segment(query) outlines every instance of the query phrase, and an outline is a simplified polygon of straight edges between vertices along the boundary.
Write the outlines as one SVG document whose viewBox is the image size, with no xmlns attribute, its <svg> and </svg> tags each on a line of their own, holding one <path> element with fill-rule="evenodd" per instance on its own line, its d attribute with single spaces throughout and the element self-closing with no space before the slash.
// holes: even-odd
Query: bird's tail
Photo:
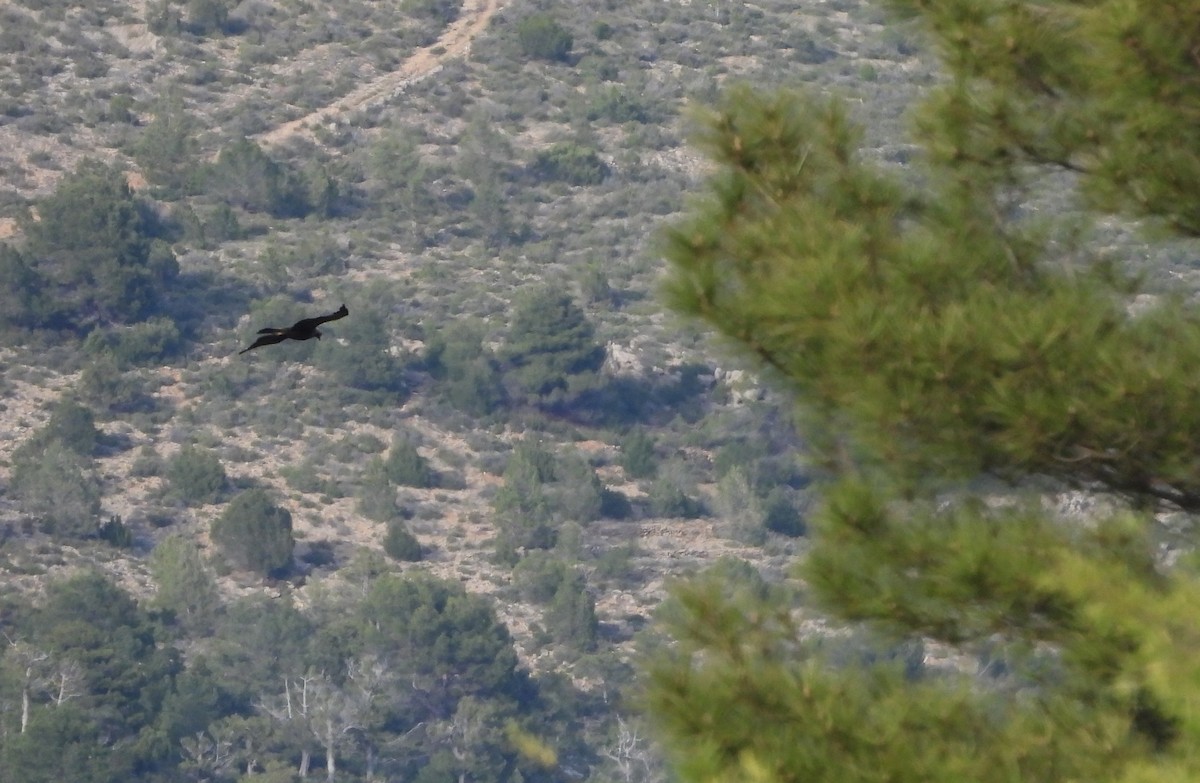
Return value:
<svg viewBox="0 0 1200 783">
<path fill-rule="evenodd" d="M 277 334 L 281 333 L 286 330 L 276 328 L 265 328 L 258 330 L 257 334 Z"/>
</svg>

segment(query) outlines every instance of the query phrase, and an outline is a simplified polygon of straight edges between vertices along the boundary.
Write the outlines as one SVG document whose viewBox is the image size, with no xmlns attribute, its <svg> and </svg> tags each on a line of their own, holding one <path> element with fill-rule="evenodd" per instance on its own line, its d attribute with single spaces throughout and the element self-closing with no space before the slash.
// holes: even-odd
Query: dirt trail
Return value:
<svg viewBox="0 0 1200 783">
<path fill-rule="evenodd" d="M 289 137 L 298 134 L 311 135 L 311 127 L 341 115 L 385 102 L 415 83 L 437 72 L 445 61 L 467 54 L 473 41 L 486 27 L 491 19 L 503 4 L 503 0 L 464 0 L 459 16 L 435 43 L 418 50 L 396 70 L 380 77 L 346 95 L 332 104 L 259 135 L 259 141 L 267 146 L 277 144 Z"/>
</svg>

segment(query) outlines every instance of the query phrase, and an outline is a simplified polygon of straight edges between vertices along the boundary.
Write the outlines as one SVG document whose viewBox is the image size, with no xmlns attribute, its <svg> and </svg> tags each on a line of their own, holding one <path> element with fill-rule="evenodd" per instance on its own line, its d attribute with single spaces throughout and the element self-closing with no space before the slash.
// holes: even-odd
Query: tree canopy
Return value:
<svg viewBox="0 0 1200 783">
<path fill-rule="evenodd" d="M 648 701 L 677 751 L 684 779 L 829 780 L 1193 780 L 1200 768 L 1192 749 L 1200 732 L 1200 668 L 1192 651 L 1200 584 L 1190 559 L 1169 568 L 1155 556 L 1158 510 L 1200 511 L 1200 409 L 1195 405 L 1200 336 L 1195 308 L 1171 295 L 1137 311 L 1128 306 L 1137 286 L 1103 249 L 1072 228 L 1080 215 L 1045 215 L 1027 207 L 1042 190 L 1065 182 L 1093 217 L 1113 213 L 1167 236 L 1200 236 L 1199 62 L 1195 55 L 1200 16 L 1185 6 L 903 0 L 893 5 L 917 18 L 941 54 L 950 76 L 928 95 L 916 118 L 921 169 L 899 172 L 862 154 L 862 134 L 841 102 L 794 92 L 733 91 L 704 119 L 698 140 L 717 165 L 708 196 L 667 234 L 668 300 L 677 310 L 710 323 L 792 393 L 824 488 L 813 550 L 799 568 L 821 610 L 879 633 L 884 648 L 914 640 L 939 645 L 965 660 L 999 659 L 1004 673 L 980 684 L 947 668 L 867 666 L 853 654 L 817 653 L 785 604 L 698 585 L 684 590 L 672 626 L 681 644 L 656 659 Z M 1041 496 L 1069 488 L 1109 496 L 1114 511 L 1083 522 L 1049 512 Z"/>
</svg>

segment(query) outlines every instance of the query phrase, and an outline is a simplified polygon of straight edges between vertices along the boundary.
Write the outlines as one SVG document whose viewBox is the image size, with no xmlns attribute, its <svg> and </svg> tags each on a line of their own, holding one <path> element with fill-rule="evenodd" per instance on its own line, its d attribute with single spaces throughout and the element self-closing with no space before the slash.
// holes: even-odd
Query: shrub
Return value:
<svg viewBox="0 0 1200 783">
<path fill-rule="evenodd" d="M 569 581 L 574 573 L 570 565 L 551 553 L 540 551 L 530 553 L 513 568 L 513 583 L 524 600 L 546 605 L 550 602 L 563 584 Z"/>
<path fill-rule="evenodd" d="M 530 292 L 518 301 L 514 309 L 511 328 L 504 354 L 510 366 L 508 375 L 520 391 L 540 402 L 554 402 L 562 399 L 572 387 L 586 385 L 587 381 L 594 378 L 604 360 L 604 348 L 596 341 L 592 324 L 570 295 L 551 285 L 545 285 Z"/>
<path fill-rule="evenodd" d="M 530 171 L 540 180 L 559 181 L 578 186 L 600 184 L 609 173 L 609 168 L 594 150 L 585 148 L 571 142 L 562 142 L 538 153 Z"/>
<path fill-rule="evenodd" d="M 157 317 L 141 323 L 128 326 L 116 326 L 95 330 L 89 334 L 83 345 L 84 351 L 94 356 L 108 355 L 112 357 L 119 366 L 124 366 L 155 363 L 178 352 L 184 343 L 178 328 L 172 320 L 164 317 Z"/>
<path fill-rule="evenodd" d="M 65 448 L 60 441 L 52 441 L 39 452 L 26 452 L 14 461 L 11 483 L 11 490 L 22 512 L 33 518 L 44 531 L 53 535 L 74 538 L 84 538 L 96 535 L 99 529 L 100 499 L 101 495 L 100 486 L 91 473 L 93 461 L 88 457 L 83 457 Z"/>
<path fill-rule="evenodd" d="M 368 462 L 358 494 L 357 510 L 366 517 L 378 522 L 391 522 L 403 513 L 397 502 L 395 485 L 388 479 L 386 467 L 381 459 L 374 457 Z"/>
<path fill-rule="evenodd" d="M 402 436 L 396 436 L 384 462 L 384 469 L 388 480 L 397 485 L 421 488 L 436 486 L 436 477 L 427 460 L 418 452 L 415 443 Z"/>
<path fill-rule="evenodd" d="M 216 455 L 206 450 L 198 449 L 191 445 L 185 445 L 175 457 L 169 461 L 166 474 L 172 494 L 190 504 L 214 503 L 219 501 L 225 489 L 227 478 L 225 471 Z"/>
<path fill-rule="evenodd" d="M 421 547 L 417 539 L 407 528 L 404 522 L 399 519 L 393 519 L 388 523 L 387 530 L 383 543 L 383 547 L 386 554 L 396 560 L 407 562 L 416 562 L 421 560 L 423 556 Z"/>
<path fill-rule="evenodd" d="M 782 490 L 777 489 L 772 491 L 767 497 L 765 503 L 764 524 L 767 529 L 780 534 L 791 537 L 800 537 L 807 534 L 807 524 L 801 512 Z"/>
<path fill-rule="evenodd" d="M 223 149 L 215 162 L 205 169 L 204 176 L 207 191 L 212 195 L 253 212 L 266 212 L 277 217 L 302 217 L 311 211 L 306 184 L 299 176 L 271 158 L 253 141 L 242 139 Z"/>
<path fill-rule="evenodd" d="M 523 52 L 528 56 L 550 61 L 566 61 L 573 45 L 573 38 L 569 32 L 547 14 L 534 14 L 522 20 L 517 26 L 518 41 Z"/>
<path fill-rule="evenodd" d="M 153 314 L 160 304 L 169 282 L 178 274 L 178 266 L 171 251 L 154 245 L 141 208 L 120 170 L 87 160 L 73 173 L 63 178 L 52 195 L 38 202 L 38 219 L 23 222 L 27 240 L 21 255 L 11 251 L 0 254 L 0 294 L 0 302 L 15 298 L 25 300 L 14 312 L 0 314 L 6 320 L 24 325 L 69 329 L 84 333 L 101 324 L 135 323 Z"/>
<path fill-rule="evenodd" d="M 654 451 L 654 444 L 651 438 L 641 429 L 634 429 L 625 437 L 621 441 L 619 445 L 620 451 L 617 462 L 623 469 L 627 477 L 633 479 L 648 478 L 654 476 L 657 471 L 657 463 Z"/>
<path fill-rule="evenodd" d="M 52 409 L 50 418 L 45 427 L 36 434 L 23 448 L 41 449 L 53 441 L 57 441 L 70 451 L 82 456 L 90 456 L 94 454 L 99 442 L 101 434 L 95 425 L 95 419 L 91 410 L 73 400 L 64 398 L 57 403 Z"/>
</svg>

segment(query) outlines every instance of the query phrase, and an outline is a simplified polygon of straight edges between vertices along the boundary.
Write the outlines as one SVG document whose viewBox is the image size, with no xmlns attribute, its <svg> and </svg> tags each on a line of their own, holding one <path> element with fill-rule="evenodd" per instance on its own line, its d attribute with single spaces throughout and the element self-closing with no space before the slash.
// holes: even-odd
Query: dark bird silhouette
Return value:
<svg viewBox="0 0 1200 783">
<path fill-rule="evenodd" d="M 350 313 L 344 304 L 336 312 L 322 316 L 300 320 L 290 327 L 284 329 L 269 327 L 258 330 L 260 336 L 253 344 L 239 352 L 239 355 L 263 346 L 275 344 L 288 339 L 297 340 L 308 340 L 314 338 L 320 339 L 322 333 L 317 329 L 321 324 L 346 317 Z"/>
</svg>

